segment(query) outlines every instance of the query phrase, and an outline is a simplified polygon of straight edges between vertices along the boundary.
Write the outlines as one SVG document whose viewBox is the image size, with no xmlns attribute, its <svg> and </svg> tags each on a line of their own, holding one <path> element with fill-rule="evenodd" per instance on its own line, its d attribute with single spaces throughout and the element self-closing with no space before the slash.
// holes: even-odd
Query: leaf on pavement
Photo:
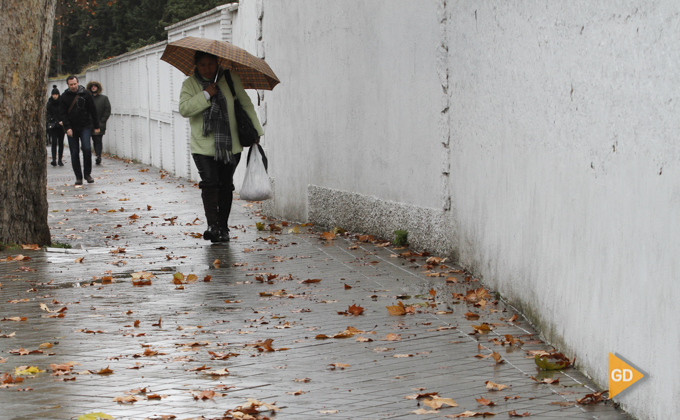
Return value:
<svg viewBox="0 0 680 420">
<path fill-rule="evenodd" d="M 452 407 L 456 407 L 459 405 L 455 401 L 449 398 L 443 398 L 436 395 L 429 399 L 423 400 L 423 404 L 434 409 L 438 409 L 445 405 Z"/>
<path fill-rule="evenodd" d="M 602 396 L 604 395 L 602 394 L 610 392 L 607 390 L 603 390 L 605 391 L 595 392 L 597 393 L 586 394 L 583 398 L 579 399 L 576 400 L 577 403 L 583 405 L 588 405 L 593 404 L 607 400 L 608 399 Z"/>
<path fill-rule="evenodd" d="M 465 411 L 465 412 L 455 415 L 449 415 L 445 417 L 450 418 L 463 418 L 480 417 L 495 416 L 496 414 L 495 413 L 487 412 L 481 412 Z"/>
<path fill-rule="evenodd" d="M 492 401 L 483 397 L 479 397 L 481 398 L 476 398 L 476 401 L 480 404 L 486 406 L 492 406 L 497 405 Z"/>
<path fill-rule="evenodd" d="M 422 415 L 435 414 L 440 412 L 436 410 L 428 410 L 421 408 L 420 409 L 413 411 L 410 412 L 412 413 Z"/>
<path fill-rule="evenodd" d="M 85 414 L 79 416 L 77 420 L 100 420 L 98 419 L 111 420 L 115 418 L 111 416 L 102 412 L 94 412 Z"/>
<path fill-rule="evenodd" d="M 142 398 L 131 395 L 126 395 L 128 396 L 121 396 L 113 398 L 112 401 L 124 404 L 131 404 L 138 401 L 142 400 Z"/>
<path fill-rule="evenodd" d="M 532 376 L 529 378 L 541 384 L 552 384 L 557 385 L 559 382 L 559 378 L 544 378 L 541 380 L 540 380 L 533 376 Z"/>
<path fill-rule="evenodd" d="M 513 410 L 508 412 L 509 417 L 527 417 L 531 415 L 530 412 L 526 412 L 522 414 L 517 413 L 515 410 Z"/>
<path fill-rule="evenodd" d="M 348 312 L 353 315 L 357 316 L 362 314 L 364 310 L 364 308 L 355 304 L 353 304 L 348 308 Z"/>
<path fill-rule="evenodd" d="M 45 372 L 45 370 L 41 370 L 37 367 L 33 366 L 35 367 L 24 367 L 24 369 L 19 369 L 22 367 L 16 367 L 15 370 L 15 375 L 30 375 L 42 372 Z"/>
<path fill-rule="evenodd" d="M 560 353 L 552 354 L 543 357 L 537 354 L 534 358 L 535 363 L 540 369 L 545 370 L 560 370 L 570 366 L 571 362 L 567 359 L 567 360 L 560 358 L 561 352 Z M 549 360 L 551 358 L 555 358 L 557 359 L 554 363 Z"/>
<path fill-rule="evenodd" d="M 101 375 L 108 375 L 113 373 L 115 371 L 111 370 L 107 365 L 107 368 L 101 369 L 100 371 L 96 372 L 96 374 Z"/>
<path fill-rule="evenodd" d="M 498 384 L 491 381 L 485 381 L 486 387 L 489 391 L 490 390 L 500 391 L 504 389 L 509 388 L 509 386 L 501 384 Z"/>
<path fill-rule="evenodd" d="M 400 300 L 397 305 L 388 306 L 386 307 L 388 311 L 389 315 L 394 316 L 406 315 L 406 310 L 404 305 Z"/>
</svg>

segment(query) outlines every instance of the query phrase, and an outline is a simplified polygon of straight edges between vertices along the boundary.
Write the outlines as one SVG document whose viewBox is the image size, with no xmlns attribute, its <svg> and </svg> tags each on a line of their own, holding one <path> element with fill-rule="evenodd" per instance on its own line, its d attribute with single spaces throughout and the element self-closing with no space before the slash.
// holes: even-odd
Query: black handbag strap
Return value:
<svg viewBox="0 0 680 420">
<path fill-rule="evenodd" d="M 224 72 L 224 76 L 228 84 L 233 97 L 236 102 L 238 99 L 236 95 L 236 94 L 232 78 L 229 70 L 225 70 Z"/>
</svg>

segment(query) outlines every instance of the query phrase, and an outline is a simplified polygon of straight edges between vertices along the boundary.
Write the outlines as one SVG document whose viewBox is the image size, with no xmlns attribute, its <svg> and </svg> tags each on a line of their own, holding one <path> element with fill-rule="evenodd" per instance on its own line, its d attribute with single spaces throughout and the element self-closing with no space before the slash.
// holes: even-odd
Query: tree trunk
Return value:
<svg viewBox="0 0 680 420">
<path fill-rule="evenodd" d="M 55 0 L 0 0 L 0 243 L 36 244 L 43 245 L 51 243 L 49 228 L 47 223 L 46 170 L 46 151 L 45 108 L 47 96 L 46 89 L 54 18 Z"/>
</svg>

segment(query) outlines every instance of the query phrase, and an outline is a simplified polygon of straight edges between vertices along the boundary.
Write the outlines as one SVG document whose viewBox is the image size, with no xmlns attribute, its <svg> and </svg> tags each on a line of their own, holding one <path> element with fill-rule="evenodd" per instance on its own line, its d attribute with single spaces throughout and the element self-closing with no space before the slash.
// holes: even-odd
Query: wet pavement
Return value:
<svg viewBox="0 0 680 420">
<path fill-rule="evenodd" d="M 344 419 L 453 418 L 462 413 L 495 413 L 499 419 L 514 413 L 540 419 L 623 419 L 629 416 L 609 404 L 578 405 L 575 400 L 600 390 L 575 368 L 539 372 L 529 351 L 554 351 L 521 316 L 457 265 L 355 234 L 324 235 L 321 229 L 262 218 L 259 204 L 235 200 L 231 220 L 231 243 L 213 245 L 199 237 L 205 227 L 198 187 L 191 181 L 174 177 L 156 168 L 107 157 L 93 169 L 94 184 L 75 187 L 71 167 L 48 167 L 49 224 L 54 242 L 72 244 L 72 249 L 49 248 L 45 250 L 8 249 L 0 252 L 0 371 L 25 379 L 17 384 L 0 375 L 0 418 L 5 419 L 73 419 L 95 411 L 119 419 L 170 418 L 242 418 L 249 398 L 277 406 L 277 412 L 260 405 L 260 418 L 291 419 L 340 418 Z M 36 367 L 43 372 L 15 375 L 20 366 Z M 404 303 L 403 315 L 390 315 L 387 306 L 399 306 Z M 488 382 L 508 386 L 501 391 L 488 389 Z M 420 396 L 434 392 L 442 399 Z M 536 381 L 558 379 L 551 384 Z M 444 404 L 455 400 L 456 408 Z"/>
</svg>

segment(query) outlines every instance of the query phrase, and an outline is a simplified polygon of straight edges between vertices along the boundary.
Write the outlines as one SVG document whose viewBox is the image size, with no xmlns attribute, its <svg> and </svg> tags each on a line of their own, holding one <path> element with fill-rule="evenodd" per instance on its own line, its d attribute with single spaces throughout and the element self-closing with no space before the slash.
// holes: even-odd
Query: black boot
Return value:
<svg viewBox="0 0 680 420">
<path fill-rule="evenodd" d="M 218 220 L 218 190 L 215 188 L 203 188 L 201 191 L 201 195 L 208 226 L 208 229 L 203 234 L 203 238 L 212 242 L 220 242 L 221 230 Z"/>
<path fill-rule="evenodd" d="M 229 235 L 228 220 L 230 213 L 232 205 L 233 197 L 233 191 L 228 191 L 222 190 L 220 192 L 219 201 L 218 220 L 223 231 L 223 242 L 229 241 Z"/>
</svg>

